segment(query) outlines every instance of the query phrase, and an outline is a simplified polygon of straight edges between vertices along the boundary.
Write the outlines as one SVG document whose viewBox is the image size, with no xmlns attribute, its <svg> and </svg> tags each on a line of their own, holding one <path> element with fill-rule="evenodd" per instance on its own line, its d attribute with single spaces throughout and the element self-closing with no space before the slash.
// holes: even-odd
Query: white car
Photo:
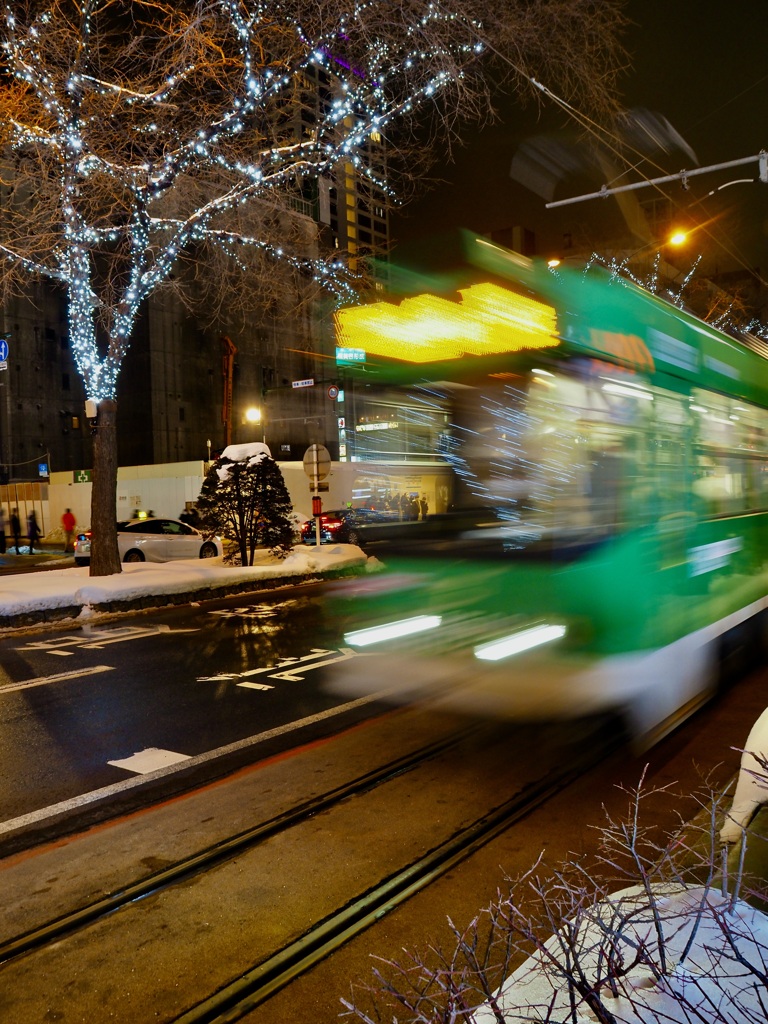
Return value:
<svg viewBox="0 0 768 1024">
<path fill-rule="evenodd" d="M 186 559 L 220 557 L 223 553 L 222 543 L 218 537 L 205 537 L 200 531 L 178 520 L 152 517 L 117 523 L 119 555 L 123 562 L 163 562 L 175 559 Z M 90 564 L 91 532 L 78 534 L 75 544 L 74 559 L 77 566 Z"/>
</svg>

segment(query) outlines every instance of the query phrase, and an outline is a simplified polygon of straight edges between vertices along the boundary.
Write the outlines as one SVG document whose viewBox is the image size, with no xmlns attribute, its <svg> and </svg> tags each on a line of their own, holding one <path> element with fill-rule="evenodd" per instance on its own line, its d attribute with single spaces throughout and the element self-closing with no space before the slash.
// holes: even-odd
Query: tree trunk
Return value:
<svg viewBox="0 0 768 1024">
<path fill-rule="evenodd" d="M 98 414 L 93 446 L 92 492 L 91 505 L 91 524 L 92 536 L 91 547 L 90 576 L 104 576 L 121 573 L 121 563 L 117 545 L 116 514 L 117 454 L 116 415 L 117 403 L 113 400 L 105 399 L 98 402 Z"/>
</svg>

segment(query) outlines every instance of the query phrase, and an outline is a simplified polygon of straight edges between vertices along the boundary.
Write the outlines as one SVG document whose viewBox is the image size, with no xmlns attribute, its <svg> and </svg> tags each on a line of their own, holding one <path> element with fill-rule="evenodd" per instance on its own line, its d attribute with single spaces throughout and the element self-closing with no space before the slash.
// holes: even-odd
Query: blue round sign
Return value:
<svg viewBox="0 0 768 1024">
<path fill-rule="evenodd" d="M 7 340 L 3 338 L 0 338 L 0 361 L 4 362 L 7 360 L 9 352 L 9 348 Z"/>
</svg>

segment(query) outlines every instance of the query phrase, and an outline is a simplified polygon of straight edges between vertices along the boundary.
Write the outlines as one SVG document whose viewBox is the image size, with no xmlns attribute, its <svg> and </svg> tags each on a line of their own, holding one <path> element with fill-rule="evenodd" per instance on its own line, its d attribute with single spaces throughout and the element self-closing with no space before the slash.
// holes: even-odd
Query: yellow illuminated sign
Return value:
<svg viewBox="0 0 768 1024">
<path fill-rule="evenodd" d="M 491 283 L 482 283 L 459 291 L 459 301 L 453 301 L 428 293 L 404 299 L 400 303 L 382 302 L 340 310 L 335 315 L 337 345 L 364 350 L 368 355 L 419 363 L 456 359 L 466 355 L 490 355 L 557 346 L 556 315 L 553 307 Z"/>
</svg>

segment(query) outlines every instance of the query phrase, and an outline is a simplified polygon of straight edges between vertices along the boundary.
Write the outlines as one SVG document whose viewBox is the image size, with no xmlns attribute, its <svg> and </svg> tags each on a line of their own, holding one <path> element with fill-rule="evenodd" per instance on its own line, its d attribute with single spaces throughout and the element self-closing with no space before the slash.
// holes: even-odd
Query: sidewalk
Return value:
<svg viewBox="0 0 768 1024">
<path fill-rule="evenodd" d="M 224 565 L 223 559 L 179 560 L 163 563 L 125 563 L 118 575 L 90 578 L 88 567 L 74 567 L 72 556 L 52 547 L 34 555 L 9 553 L 0 556 L 0 631 L 77 618 L 185 603 L 319 579 L 331 579 L 375 570 L 380 564 L 353 545 L 333 544 L 323 547 L 296 548 L 284 559 L 276 558 L 266 551 L 258 553 L 260 563 L 250 567 Z"/>
<path fill-rule="evenodd" d="M 61 545 L 51 545 L 43 544 L 39 548 L 35 548 L 34 552 L 30 556 L 28 546 L 21 545 L 18 555 L 12 544 L 4 553 L 0 553 L 0 575 L 6 570 L 16 570 L 53 564 L 61 562 L 61 568 L 74 566 L 74 556 L 72 552 L 66 553 Z"/>
</svg>

